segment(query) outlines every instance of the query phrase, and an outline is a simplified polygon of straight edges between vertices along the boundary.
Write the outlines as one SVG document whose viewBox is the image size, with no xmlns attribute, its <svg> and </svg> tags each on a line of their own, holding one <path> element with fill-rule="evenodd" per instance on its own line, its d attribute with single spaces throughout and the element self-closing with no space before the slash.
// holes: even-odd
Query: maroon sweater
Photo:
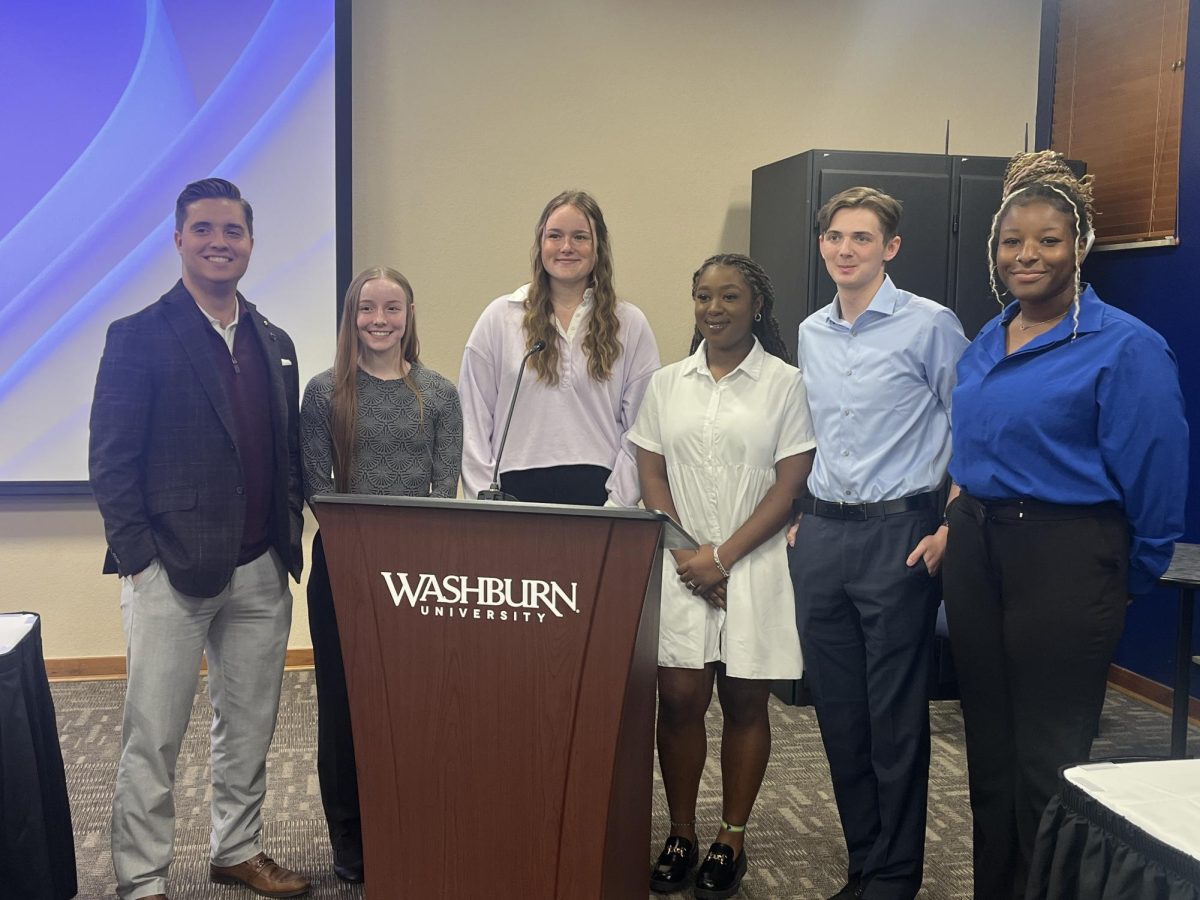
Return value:
<svg viewBox="0 0 1200 900">
<path fill-rule="evenodd" d="M 273 482 L 274 452 L 270 402 L 270 379 L 266 357 L 247 309 L 239 300 L 239 316 L 231 354 L 224 340 L 214 329 L 210 329 L 212 357 L 222 385 L 231 405 L 235 427 L 235 439 L 242 467 L 243 480 L 238 490 L 245 493 L 246 507 L 238 566 L 257 558 L 271 546 L 273 531 L 271 493 Z"/>
</svg>

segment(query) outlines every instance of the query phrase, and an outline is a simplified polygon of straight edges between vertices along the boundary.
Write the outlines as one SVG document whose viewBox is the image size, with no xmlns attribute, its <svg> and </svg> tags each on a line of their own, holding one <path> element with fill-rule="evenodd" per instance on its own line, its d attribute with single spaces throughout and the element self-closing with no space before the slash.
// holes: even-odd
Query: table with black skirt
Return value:
<svg viewBox="0 0 1200 900">
<path fill-rule="evenodd" d="M 1060 775 L 1060 792 L 1048 805 L 1037 834 L 1026 900 L 1200 900 L 1200 760 L 1169 760 L 1115 763 L 1099 762 L 1066 768 Z"/>
<path fill-rule="evenodd" d="M 39 617 L 30 613 L 0 614 L 0 897 L 27 900 L 68 900 L 78 892 L 72 826 L 64 771 L 53 702 L 44 665 Z"/>
</svg>

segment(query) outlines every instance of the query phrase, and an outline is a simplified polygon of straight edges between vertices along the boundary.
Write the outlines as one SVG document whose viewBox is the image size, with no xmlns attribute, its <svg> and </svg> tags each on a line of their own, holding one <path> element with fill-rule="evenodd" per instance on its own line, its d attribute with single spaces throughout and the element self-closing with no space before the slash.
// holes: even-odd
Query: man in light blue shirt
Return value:
<svg viewBox="0 0 1200 900">
<path fill-rule="evenodd" d="M 817 442 L 816 461 L 808 482 L 810 497 L 796 503 L 799 516 L 790 557 L 806 671 L 824 743 L 848 851 L 848 883 L 833 898 L 912 900 L 922 882 L 929 755 L 928 691 L 937 596 L 935 579 L 947 541 L 940 500 L 950 454 L 950 411 L 956 364 L 968 342 L 954 313 L 938 303 L 895 288 L 884 268 L 900 249 L 900 202 L 872 188 L 852 188 L 831 198 L 819 212 L 820 251 L 838 292 L 832 303 L 804 320 L 799 329 L 798 363 L 804 375 Z"/>
</svg>

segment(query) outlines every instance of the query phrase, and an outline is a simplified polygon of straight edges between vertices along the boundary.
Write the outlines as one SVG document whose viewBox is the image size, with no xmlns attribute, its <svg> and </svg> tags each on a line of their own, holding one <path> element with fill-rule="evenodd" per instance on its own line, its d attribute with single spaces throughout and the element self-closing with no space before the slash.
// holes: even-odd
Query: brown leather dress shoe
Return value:
<svg viewBox="0 0 1200 900">
<path fill-rule="evenodd" d="M 287 898 L 299 896 L 309 892 L 310 882 L 299 874 L 278 865 L 261 851 L 255 856 L 235 866 L 223 867 L 210 863 L 210 881 L 221 884 L 242 885 L 263 896 L 274 898 Z"/>
</svg>

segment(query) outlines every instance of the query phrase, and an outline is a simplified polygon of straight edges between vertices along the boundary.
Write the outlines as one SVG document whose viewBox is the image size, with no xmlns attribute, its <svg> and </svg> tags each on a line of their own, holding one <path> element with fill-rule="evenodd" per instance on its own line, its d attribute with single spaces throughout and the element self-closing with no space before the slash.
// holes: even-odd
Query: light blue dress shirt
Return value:
<svg viewBox="0 0 1200 900">
<path fill-rule="evenodd" d="M 956 383 L 955 366 L 968 343 L 957 317 L 947 307 L 897 288 L 887 276 L 866 310 L 851 324 L 842 319 L 839 299 L 808 317 L 799 327 L 798 364 L 804 376 L 817 443 L 816 460 L 807 485 L 813 496 L 826 501 L 856 503 L 895 499 L 939 488 L 943 481 L 951 452 L 951 396 Z"/>
</svg>

